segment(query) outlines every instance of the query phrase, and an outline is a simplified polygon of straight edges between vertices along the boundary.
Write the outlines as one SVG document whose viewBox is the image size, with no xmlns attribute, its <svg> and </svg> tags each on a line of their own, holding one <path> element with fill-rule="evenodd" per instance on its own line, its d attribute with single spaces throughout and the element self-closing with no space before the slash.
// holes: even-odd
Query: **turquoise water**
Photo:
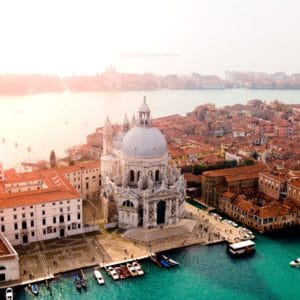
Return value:
<svg viewBox="0 0 300 300">
<path fill-rule="evenodd" d="M 182 264 L 178 267 L 168 270 L 158 268 L 147 260 L 142 264 L 146 274 L 143 278 L 136 278 L 115 282 L 105 275 L 106 286 L 98 286 L 95 281 L 91 272 L 87 275 L 89 286 L 87 292 L 78 292 L 71 280 L 71 276 L 52 282 L 53 298 L 49 294 L 45 287 L 41 287 L 39 299 L 144 299 L 254 299 L 300 299 L 300 269 L 289 267 L 289 261 L 300 256 L 300 237 L 298 232 L 298 236 L 276 237 L 257 236 L 257 252 L 253 257 L 240 259 L 232 259 L 226 253 L 226 245 L 204 246 L 196 246 L 171 252 L 171 256 Z M 35 299 L 23 290 L 18 295 L 17 299 Z"/>
</svg>

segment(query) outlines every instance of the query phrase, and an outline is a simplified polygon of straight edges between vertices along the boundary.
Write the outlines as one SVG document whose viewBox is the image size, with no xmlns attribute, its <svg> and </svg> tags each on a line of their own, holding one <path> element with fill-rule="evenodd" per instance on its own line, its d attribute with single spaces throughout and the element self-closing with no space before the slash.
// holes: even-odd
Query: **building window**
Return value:
<svg viewBox="0 0 300 300">
<path fill-rule="evenodd" d="M 16 211 L 16 208 L 14 208 L 13 211 Z"/>
<path fill-rule="evenodd" d="M 30 209 L 33 209 L 33 206 L 30 206 Z"/>
<path fill-rule="evenodd" d="M 81 224 L 78 224 L 78 228 L 80 229 L 81 228 Z"/>
<path fill-rule="evenodd" d="M 34 220 L 31 220 L 31 227 L 34 227 Z"/>
<path fill-rule="evenodd" d="M 46 221 L 45 217 L 42 221 L 42 224 L 45 225 L 46 225 Z"/>
<path fill-rule="evenodd" d="M 18 234 L 15 234 L 15 239 L 18 240 L 19 238 Z"/>
<path fill-rule="evenodd" d="M 62 203 L 64 202 L 60 202 L 60 205 L 64 204 Z"/>
<path fill-rule="evenodd" d="M 4 220 L 4 217 L 1 217 L 1 222 L 5 221 Z"/>
<path fill-rule="evenodd" d="M 14 215 L 14 219 L 17 219 L 17 215 Z"/>
<path fill-rule="evenodd" d="M 54 225 L 56 222 L 56 217 L 54 215 L 53 220 Z"/>
<path fill-rule="evenodd" d="M 18 228 L 18 223 L 15 223 L 14 225 L 14 229 L 17 230 Z"/>
<path fill-rule="evenodd" d="M 22 214 L 22 218 L 26 218 L 26 215 L 24 214 Z"/>
<path fill-rule="evenodd" d="M 60 212 L 63 212 L 63 208 L 60 208 Z"/>
<path fill-rule="evenodd" d="M 32 238 L 33 237 L 35 236 L 35 232 L 33 230 L 31 233 Z"/>
<path fill-rule="evenodd" d="M 33 217 L 33 212 L 32 213 L 31 211 L 30 216 Z"/>
<path fill-rule="evenodd" d="M 44 228 L 43 232 L 44 236 L 46 234 L 46 230 Z"/>
<path fill-rule="evenodd" d="M 70 226 L 68 226 L 68 231 L 70 231 Z"/>
<path fill-rule="evenodd" d="M 42 213 L 42 215 L 45 215 L 45 210 L 43 210 Z"/>
<path fill-rule="evenodd" d="M 156 170 L 155 173 L 155 182 L 159 181 L 159 177 L 160 173 L 159 175 L 159 170 Z"/>
<path fill-rule="evenodd" d="M 5 232 L 5 225 L 2 225 L 1 227 L 1 231 L 4 232 Z"/>
<path fill-rule="evenodd" d="M 80 210 L 80 205 L 77 206 L 78 210 Z"/>
<path fill-rule="evenodd" d="M 70 213 L 67 217 L 67 220 L 70 221 L 71 219 Z"/>
<path fill-rule="evenodd" d="M 134 182 L 135 178 L 134 171 L 132 170 L 130 170 L 130 181 L 133 182 Z"/>
<path fill-rule="evenodd" d="M 64 216 L 62 215 L 60 215 L 59 220 L 60 223 L 64 223 Z"/>
<path fill-rule="evenodd" d="M 67 211 L 70 211 L 70 207 L 67 207 Z"/>
<path fill-rule="evenodd" d="M 77 215 L 78 221 L 81 217 L 81 214 L 79 212 Z"/>
<path fill-rule="evenodd" d="M 27 229 L 27 222 L 26 221 L 22 221 L 22 229 Z"/>
<path fill-rule="evenodd" d="M 89 189 L 89 183 L 87 181 L 86 185 L 86 189 Z"/>
<path fill-rule="evenodd" d="M 54 227 L 53 232 L 56 233 L 56 228 L 55 229 Z"/>
</svg>

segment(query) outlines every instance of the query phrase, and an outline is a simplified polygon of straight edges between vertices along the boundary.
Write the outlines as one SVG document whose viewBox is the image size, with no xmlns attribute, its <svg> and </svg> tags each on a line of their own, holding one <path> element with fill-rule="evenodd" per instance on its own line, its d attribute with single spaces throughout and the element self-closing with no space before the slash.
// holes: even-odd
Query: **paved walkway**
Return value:
<svg viewBox="0 0 300 300">
<path fill-rule="evenodd" d="M 83 234 L 60 239 L 56 239 L 34 243 L 27 246 L 21 246 L 15 247 L 20 259 L 20 265 L 21 281 L 24 283 L 50 278 L 57 274 L 86 267 L 99 265 L 101 266 L 118 263 L 129 260 L 147 257 L 150 253 L 163 251 L 198 244 L 208 245 L 207 244 L 222 242 L 226 240 L 233 242 L 239 235 L 239 230 L 214 218 L 206 212 L 186 203 L 187 218 L 194 220 L 194 226 L 192 232 L 185 232 L 179 235 L 167 237 L 163 234 L 161 239 L 156 239 L 153 241 L 136 242 L 122 237 L 123 232 L 116 230 L 111 231 L 101 230 L 102 233 L 95 233 Z"/>
</svg>

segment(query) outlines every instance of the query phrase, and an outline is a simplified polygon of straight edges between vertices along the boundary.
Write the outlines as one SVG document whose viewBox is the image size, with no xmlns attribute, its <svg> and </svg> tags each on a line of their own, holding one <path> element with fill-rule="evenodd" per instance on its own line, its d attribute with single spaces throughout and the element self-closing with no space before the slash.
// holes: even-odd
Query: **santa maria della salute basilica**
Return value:
<svg viewBox="0 0 300 300">
<path fill-rule="evenodd" d="M 178 168 L 169 166 L 168 161 L 169 160 L 166 140 L 162 133 L 156 128 L 151 126 L 151 114 L 145 98 L 143 103 L 139 109 L 137 119 L 134 118 L 130 124 L 126 116 L 124 121 L 122 130 L 118 134 L 113 134 L 113 130 L 108 117 L 105 123 L 103 131 L 103 153 L 101 159 L 102 194 L 105 205 L 106 215 L 109 223 L 115 223 L 120 228 L 127 229 L 141 227 L 148 229 L 163 225 L 177 224 L 184 215 L 185 181 Z"/>
</svg>

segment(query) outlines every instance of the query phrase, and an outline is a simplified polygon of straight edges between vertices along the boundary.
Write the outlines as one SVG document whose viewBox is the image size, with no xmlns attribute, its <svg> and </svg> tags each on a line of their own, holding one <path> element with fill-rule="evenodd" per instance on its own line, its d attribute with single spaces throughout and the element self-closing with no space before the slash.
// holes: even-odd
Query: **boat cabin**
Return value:
<svg viewBox="0 0 300 300">
<path fill-rule="evenodd" d="M 232 256 L 237 256 L 253 254 L 255 251 L 255 242 L 254 242 L 250 240 L 246 240 L 241 242 L 229 244 L 228 246 L 228 250 L 229 254 L 234 255 Z"/>
</svg>

